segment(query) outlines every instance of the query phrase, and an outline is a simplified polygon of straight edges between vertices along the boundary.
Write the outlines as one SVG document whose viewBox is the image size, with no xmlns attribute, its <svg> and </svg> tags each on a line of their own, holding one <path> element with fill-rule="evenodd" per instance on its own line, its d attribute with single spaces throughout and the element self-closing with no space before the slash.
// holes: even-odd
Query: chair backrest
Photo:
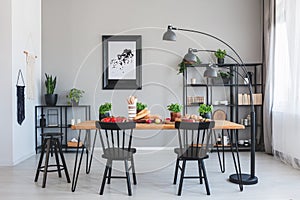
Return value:
<svg viewBox="0 0 300 200">
<path fill-rule="evenodd" d="M 212 134 L 212 130 L 210 130 L 214 127 L 215 123 L 214 121 L 209 121 L 211 122 L 175 122 L 175 128 L 178 129 L 178 135 L 179 143 L 180 155 L 183 157 L 196 158 L 194 159 L 200 158 L 204 158 L 211 149 L 213 146 L 211 138 Z"/>
<path fill-rule="evenodd" d="M 127 122 L 117 123 L 103 122 L 97 121 L 95 126 L 99 129 L 100 133 L 100 139 L 102 146 L 104 152 L 106 148 L 119 149 L 127 149 L 129 152 L 131 148 L 133 130 L 136 126 L 136 122 Z M 100 130 L 102 129 L 103 131 Z"/>
</svg>

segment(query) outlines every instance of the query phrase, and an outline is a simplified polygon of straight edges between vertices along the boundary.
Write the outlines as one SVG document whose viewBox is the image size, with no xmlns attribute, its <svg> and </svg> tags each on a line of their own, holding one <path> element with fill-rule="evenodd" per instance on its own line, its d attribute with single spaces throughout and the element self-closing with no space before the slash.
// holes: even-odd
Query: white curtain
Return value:
<svg viewBox="0 0 300 200">
<path fill-rule="evenodd" d="M 265 48 L 264 49 L 264 57 L 265 69 L 264 74 L 266 75 L 264 103 L 263 117 L 264 123 L 264 142 L 265 152 L 269 154 L 273 154 L 272 143 L 272 114 L 274 95 L 274 69 L 273 71 L 274 65 L 274 57 L 275 49 L 274 51 L 275 39 L 275 11 L 275 0 L 264 0 L 264 44 Z"/>
<path fill-rule="evenodd" d="M 300 169 L 300 100 L 300 93 L 300 0 L 276 0 L 276 15 L 275 38 L 274 72 L 274 89 L 273 114 L 273 152 L 276 157 L 289 164 Z"/>
</svg>

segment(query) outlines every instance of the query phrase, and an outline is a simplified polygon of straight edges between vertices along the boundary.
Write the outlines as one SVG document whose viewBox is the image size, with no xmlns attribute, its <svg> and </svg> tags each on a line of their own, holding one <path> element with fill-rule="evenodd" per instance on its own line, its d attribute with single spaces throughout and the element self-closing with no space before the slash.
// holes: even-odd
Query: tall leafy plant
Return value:
<svg viewBox="0 0 300 200">
<path fill-rule="evenodd" d="M 56 75 L 53 79 L 52 75 L 47 75 L 49 74 L 45 73 L 46 78 L 45 82 L 46 90 L 46 94 L 53 94 L 56 86 Z"/>
</svg>

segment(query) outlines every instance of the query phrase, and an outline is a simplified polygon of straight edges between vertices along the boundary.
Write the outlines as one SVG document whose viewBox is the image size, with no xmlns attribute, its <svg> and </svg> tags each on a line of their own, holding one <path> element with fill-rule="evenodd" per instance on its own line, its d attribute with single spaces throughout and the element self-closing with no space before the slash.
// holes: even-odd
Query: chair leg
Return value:
<svg viewBox="0 0 300 200">
<path fill-rule="evenodd" d="M 107 160 L 106 166 L 103 176 L 103 178 L 100 191 L 100 195 L 103 195 L 105 185 L 108 171 L 111 166 L 111 160 Z"/>
<path fill-rule="evenodd" d="M 62 150 L 61 144 L 60 143 L 58 138 L 57 140 L 57 147 L 59 150 L 60 157 L 62 162 L 65 173 L 67 180 L 68 183 L 72 183 L 71 182 L 68 171 L 64 156 Z"/>
<path fill-rule="evenodd" d="M 36 176 L 35 177 L 34 182 L 37 182 L 38 180 L 39 175 L 42 163 L 44 156 L 46 144 L 46 140 L 45 139 L 42 145 L 41 153 L 39 161 L 36 172 Z"/>
<path fill-rule="evenodd" d="M 180 161 L 178 157 L 176 161 L 175 170 L 173 184 L 176 184 L 177 180 L 178 171 L 179 165 L 179 161 Z"/>
<path fill-rule="evenodd" d="M 49 160 L 50 148 L 51 145 L 49 144 L 51 144 L 50 139 L 47 139 L 47 144 L 46 142 L 47 147 L 46 152 L 46 158 L 45 162 L 44 171 L 43 179 L 42 188 L 45 188 L 46 184 L 47 175 L 48 167 Z"/>
<path fill-rule="evenodd" d="M 127 182 L 128 194 L 130 197 L 132 194 L 131 187 L 130 178 L 128 164 L 128 160 L 124 160 L 126 174 L 127 180 L 126 178 Z"/>
<path fill-rule="evenodd" d="M 205 161 L 201 160 L 201 167 L 203 172 L 203 176 L 204 180 L 207 193 L 207 195 L 210 195 L 210 191 L 208 181 L 205 167 L 204 162 Z"/>
<path fill-rule="evenodd" d="M 137 183 L 136 174 L 135 170 L 135 166 L 133 156 L 131 158 L 132 175 L 133 177 L 133 184 L 136 185 Z"/>
<path fill-rule="evenodd" d="M 112 162 L 111 160 L 111 164 L 109 168 L 107 180 L 107 184 L 110 184 L 111 182 L 112 166 Z"/>
<path fill-rule="evenodd" d="M 183 182 L 185 171 L 186 164 L 186 160 L 183 160 L 182 168 L 181 173 L 179 186 L 178 191 L 178 196 L 181 196 L 182 190 Z"/>
<path fill-rule="evenodd" d="M 54 148 L 54 152 L 57 168 L 57 170 L 59 178 L 63 177 L 61 175 L 61 169 L 59 160 L 57 148 L 59 146 L 57 146 L 58 144 L 56 142 L 56 138 L 54 142 L 53 140 L 51 143 L 52 149 L 53 148 Z M 54 143 L 53 145 L 52 142 Z"/>
<path fill-rule="evenodd" d="M 202 177 L 201 163 L 200 159 L 199 161 L 198 159 L 198 168 L 199 174 L 200 184 L 203 184 Z"/>
</svg>

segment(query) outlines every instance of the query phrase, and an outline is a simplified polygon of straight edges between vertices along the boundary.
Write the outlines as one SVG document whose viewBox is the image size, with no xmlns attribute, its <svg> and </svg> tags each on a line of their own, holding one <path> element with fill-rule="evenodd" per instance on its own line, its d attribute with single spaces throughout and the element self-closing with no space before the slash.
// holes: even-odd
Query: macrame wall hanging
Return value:
<svg viewBox="0 0 300 200">
<path fill-rule="evenodd" d="M 24 52 L 26 55 L 26 87 L 27 85 L 26 94 L 26 98 L 29 100 L 34 100 L 35 98 L 35 81 L 34 83 L 35 77 L 35 61 L 37 57 L 38 56 L 36 56 L 32 54 L 27 51 L 24 51 Z"/>
<path fill-rule="evenodd" d="M 17 91 L 17 120 L 19 125 L 21 125 L 25 118 L 25 98 L 24 94 L 25 84 L 23 76 L 21 69 L 20 69 L 18 73 L 17 84 L 16 83 Z M 21 75 L 22 83 L 20 86 L 19 81 Z"/>
</svg>

